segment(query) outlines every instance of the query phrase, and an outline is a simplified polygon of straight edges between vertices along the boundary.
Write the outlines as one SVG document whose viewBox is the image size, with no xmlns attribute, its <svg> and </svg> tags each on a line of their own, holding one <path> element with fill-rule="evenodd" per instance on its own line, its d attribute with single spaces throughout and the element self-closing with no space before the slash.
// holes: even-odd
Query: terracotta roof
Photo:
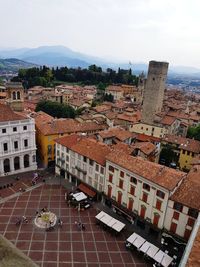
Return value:
<svg viewBox="0 0 200 267">
<path fill-rule="evenodd" d="M 54 118 L 48 114 L 42 111 L 40 111 L 36 113 L 32 116 L 36 119 L 35 120 L 36 126 L 38 127 L 43 124 L 49 122 L 53 120 Z"/>
<path fill-rule="evenodd" d="M 132 133 L 121 128 L 115 127 L 117 128 L 112 128 L 108 130 L 104 131 L 101 131 L 99 134 L 103 139 L 108 138 L 110 138 L 115 137 L 121 141 L 124 141 L 129 138 L 133 137 L 133 133 Z"/>
<path fill-rule="evenodd" d="M 162 139 L 157 137 L 151 136 L 150 136 L 143 134 L 139 134 L 135 133 L 136 137 L 136 140 L 143 142 L 149 141 L 154 142 L 160 142 L 161 140 Z"/>
<path fill-rule="evenodd" d="M 120 87 L 122 86 L 110 85 L 106 88 L 106 91 L 110 91 L 123 92 L 123 89 Z"/>
<path fill-rule="evenodd" d="M 104 124 L 99 124 L 95 122 L 85 122 L 83 123 L 79 123 L 76 127 L 76 132 L 81 132 L 96 131 L 104 130 L 108 128 L 108 125 Z"/>
<path fill-rule="evenodd" d="M 200 210 L 200 200 L 199 202 L 200 194 L 200 166 L 194 166 L 190 171 L 187 176 L 186 178 L 175 192 L 171 197 L 171 200 L 181 203 L 186 206 L 195 209 Z"/>
<path fill-rule="evenodd" d="M 70 149 L 82 138 L 83 138 L 83 136 L 75 134 L 70 135 L 64 136 L 63 137 L 55 139 L 55 142 Z"/>
<path fill-rule="evenodd" d="M 125 109 L 128 105 L 129 104 L 123 101 L 115 101 L 117 102 L 113 103 L 113 108 L 124 108 Z"/>
<path fill-rule="evenodd" d="M 54 119 L 46 113 L 44 113 L 40 114 L 35 118 L 37 130 L 38 128 L 42 134 L 45 135 L 62 134 L 84 132 L 99 131 L 108 128 L 108 126 L 104 124 L 99 124 L 95 122 L 88 122 L 80 123 L 73 119 L 64 118 L 58 119 Z"/>
<path fill-rule="evenodd" d="M 121 114 L 120 113 L 117 117 L 117 119 L 131 122 L 131 123 L 135 123 L 139 120 L 137 115 L 136 114 L 132 115 L 129 115 L 125 113 Z"/>
<path fill-rule="evenodd" d="M 19 114 L 15 113 L 11 108 L 10 106 L 2 104 L 0 104 L 0 122 L 11 121 L 23 120 L 27 119 L 27 116 L 26 116 Z"/>
<path fill-rule="evenodd" d="M 79 118 L 81 118 L 83 120 L 91 120 L 93 118 L 91 114 L 83 114 L 85 115 L 80 115 Z"/>
<path fill-rule="evenodd" d="M 33 111 L 35 110 L 36 106 L 36 104 L 31 101 L 26 101 L 28 100 L 24 101 L 24 109 L 29 109 Z"/>
<path fill-rule="evenodd" d="M 170 143 L 177 144 L 179 145 L 179 148 L 184 150 L 196 153 L 200 153 L 200 141 L 179 136 L 173 135 L 165 135 L 167 136 L 163 137 L 163 141 Z"/>
<path fill-rule="evenodd" d="M 84 99 L 73 99 L 69 100 L 69 103 L 74 106 L 79 107 L 83 105 L 83 104 L 87 104 L 86 103 Z"/>
<path fill-rule="evenodd" d="M 170 111 L 167 113 L 167 116 L 175 117 L 181 119 L 187 119 L 188 120 L 189 119 L 189 115 L 182 112 Z"/>
<path fill-rule="evenodd" d="M 59 143 L 73 151 L 94 161 L 103 166 L 105 166 L 106 160 L 106 156 L 111 150 L 108 146 L 91 138 L 89 138 L 77 135 L 72 135 L 68 136 L 62 137 L 55 141 Z"/>
<path fill-rule="evenodd" d="M 52 120 L 42 122 L 41 120 L 38 124 L 38 121 L 36 121 L 36 126 L 40 131 L 43 135 L 49 135 L 58 134 L 71 133 L 75 132 L 76 126 L 79 123 L 72 119 L 50 119 Z"/>
<path fill-rule="evenodd" d="M 187 262 L 186 267 L 199 267 L 200 265 L 200 255 L 199 257 L 200 253 L 200 227 L 197 233 L 196 237 L 193 243 L 193 247 L 192 248 Z"/>
<path fill-rule="evenodd" d="M 175 122 L 176 118 L 177 117 L 175 117 L 166 116 L 162 118 L 160 122 L 162 124 L 167 125 L 171 125 Z"/>
<path fill-rule="evenodd" d="M 190 115 L 189 118 L 190 119 L 194 121 L 195 121 L 199 122 L 200 120 L 200 116 L 196 115 Z"/>
<path fill-rule="evenodd" d="M 96 112 L 104 112 L 110 110 L 111 110 L 111 106 L 110 106 L 103 104 L 104 105 L 100 105 L 93 108 Z"/>
<path fill-rule="evenodd" d="M 95 117 L 94 116 L 93 121 L 96 121 L 98 123 L 105 123 L 106 121 L 106 119 L 102 117 Z"/>
<path fill-rule="evenodd" d="M 133 153 L 134 149 L 134 147 L 130 145 L 120 142 L 114 145 L 112 145 L 112 148 L 116 151 L 125 152 L 127 154 L 131 155 Z"/>
<path fill-rule="evenodd" d="M 113 119 L 117 117 L 118 113 L 116 112 L 106 112 L 105 116 L 109 119 Z"/>
<path fill-rule="evenodd" d="M 149 155 L 156 150 L 156 146 L 150 142 L 136 142 L 133 146 L 133 147 L 138 149 L 144 153 L 145 155 Z"/>
<path fill-rule="evenodd" d="M 169 190 L 172 191 L 183 178 L 186 174 L 182 172 L 163 166 L 156 163 L 150 162 L 139 157 L 135 157 L 128 155 L 123 152 L 120 153 L 120 155 L 114 151 L 107 156 L 107 160 L 108 160 L 138 175 L 143 177 L 148 180 L 159 185 L 160 186 Z"/>
</svg>

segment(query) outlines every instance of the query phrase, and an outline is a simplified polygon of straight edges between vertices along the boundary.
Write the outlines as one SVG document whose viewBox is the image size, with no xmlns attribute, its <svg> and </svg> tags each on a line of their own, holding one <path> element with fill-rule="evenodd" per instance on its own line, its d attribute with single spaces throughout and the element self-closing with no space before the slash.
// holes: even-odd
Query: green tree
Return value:
<svg viewBox="0 0 200 267">
<path fill-rule="evenodd" d="M 105 91 L 106 86 L 107 85 L 101 82 L 97 85 L 97 89 L 103 91 Z"/>
<path fill-rule="evenodd" d="M 160 160 L 159 158 L 160 163 L 164 162 L 165 165 L 168 166 L 173 162 L 177 164 L 177 159 L 178 161 L 176 154 L 173 150 L 172 146 L 168 144 L 164 146 L 163 147 L 160 154 Z"/>
<path fill-rule="evenodd" d="M 97 66 L 94 64 L 92 66 L 91 64 L 88 68 L 88 70 L 92 71 L 93 72 L 100 72 L 101 73 L 102 72 L 102 68 Z"/>
<path fill-rule="evenodd" d="M 194 138 L 196 140 L 200 141 L 200 125 L 199 125 L 195 127 L 190 127 L 188 128 L 187 137 L 190 138 Z"/>
<path fill-rule="evenodd" d="M 111 94 L 107 94 L 107 93 L 103 96 L 103 100 L 106 101 L 110 102 L 114 102 L 114 96 Z"/>
<path fill-rule="evenodd" d="M 57 102 L 48 101 L 42 100 L 37 105 L 35 110 L 36 112 L 41 111 L 43 111 L 52 116 L 58 118 L 75 118 L 76 114 L 76 112 L 73 107 L 70 106 L 65 104 L 61 104 Z"/>
</svg>

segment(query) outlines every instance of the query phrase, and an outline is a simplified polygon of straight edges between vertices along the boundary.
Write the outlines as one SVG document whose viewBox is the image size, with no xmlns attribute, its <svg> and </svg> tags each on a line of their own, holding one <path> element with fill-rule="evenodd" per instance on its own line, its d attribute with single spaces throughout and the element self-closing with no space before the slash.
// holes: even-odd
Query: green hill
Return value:
<svg viewBox="0 0 200 267">
<path fill-rule="evenodd" d="M 7 59 L 0 59 L 0 71 L 17 71 L 21 68 L 29 68 L 33 67 L 38 66 L 38 65 L 21 60 L 14 58 L 9 58 Z"/>
</svg>

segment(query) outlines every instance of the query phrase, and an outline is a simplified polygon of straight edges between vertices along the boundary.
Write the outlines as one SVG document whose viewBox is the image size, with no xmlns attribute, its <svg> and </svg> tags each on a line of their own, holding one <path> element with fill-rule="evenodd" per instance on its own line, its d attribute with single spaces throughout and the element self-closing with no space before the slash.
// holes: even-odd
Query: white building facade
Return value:
<svg viewBox="0 0 200 267">
<path fill-rule="evenodd" d="M 151 182 L 137 174 L 129 171 L 111 162 L 107 161 L 106 168 L 106 178 L 105 193 L 107 196 L 126 208 L 131 212 L 137 216 L 141 217 L 141 219 L 146 220 L 151 223 L 155 226 L 161 229 L 163 228 L 164 221 L 169 195 L 169 191 L 162 187 L 156 184 Z"/>
<path fill-rule="evenodd" d="M 108 155 L 106 163 L 105 192 L 103 193 L 110 199 L 114 208 L 121 208 L 125 211 L 127 211 L 134 220 L 147 224 L 154 229 L 163 229 L 168 205 L 169 198 L 175 189 L 185 176 L 184 173 L 175 171 L 152 162 L 146 161 L 140 158 L 136 158 L 120 152 L 120 156 L 115 152 L 113 152 Z"/>
<path fill-rule="evenodd" d="M 82 182 L 90 187 L 95 189 L 95 191 L 103 193 L 105 185 L 105 155 L 109 150 L 105 144 L 101 144 L 97 141 L 75 135 L 70 136 L 66 136 L 56 140 L 56 165 L 55 170 L 56 174 L 60 175 L 77 185 Z M 77 138 L 74 143 L 71 141 L 74 137 Z M 70 143 L 70 145 L 67 144 Z"/>
<path fill-rule="evenodd" d="M 164 227 L 165 229 L 171 233 L 181 237 L 187 240 L 189 239 L 191 233 L 199 213 L 198 210 L 193 209 L 185 206 L 180 203 L 169 200 Z"/>
<path fill-rule="evenodd" d="M 15 174 L 23 172 L 35 170 L 37 169 L 36 156 L 35 131 L 35 123 L 34 119 L 30 118 L 24 118 L 22 117 L 17 120 L 16 121 L 15 116 L 13 121 L 0 121 L 0 176 L 3 176 Z"/>
</svg>

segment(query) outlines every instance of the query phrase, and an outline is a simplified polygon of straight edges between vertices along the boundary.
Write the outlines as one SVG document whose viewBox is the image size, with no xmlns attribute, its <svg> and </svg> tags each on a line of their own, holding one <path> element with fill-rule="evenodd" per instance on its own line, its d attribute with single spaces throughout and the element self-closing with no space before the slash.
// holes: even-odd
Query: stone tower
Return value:
<svg viewBox="0 0 200 267">
<path fill-rule="evenodd" d="M 165 62 L 150 61 L 149 64 L 147 79 L 145 85 L 143 100 L 142 115 L 142 122 L 149 124 L 153 124 L 155 114 L 161 111 L 163 103 L 164 94 L 166 78 L 167 78 L 168 67 L 169 63 Z"/>
<path fill-rule="evenodd" d="M 17 82 L 10 82 L 6 84 L 7 94 L 7 102 L 10 107 L 15 111 L 23 111 L 24 109 L 24 89 L 21 83 Z"/>
</svg>

